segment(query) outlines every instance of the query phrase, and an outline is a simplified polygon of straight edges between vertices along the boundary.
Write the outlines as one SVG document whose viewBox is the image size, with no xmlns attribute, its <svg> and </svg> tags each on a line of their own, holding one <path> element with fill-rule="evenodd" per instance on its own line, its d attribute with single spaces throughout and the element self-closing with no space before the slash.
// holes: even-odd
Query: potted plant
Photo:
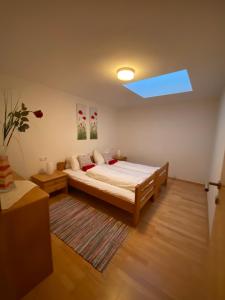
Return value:
<svg viewBox="0 0 225 300">
<path fill-rule="evenodd" d="M 2 145 L 0 148 L 0 192 L 6 192 L 10 190 L 14 187 L 13 175 L 10 167 L 8 158 L 7 153 L 7 148 L 11 142 L 12 138 L 16 131 L 23 133 L 29 129 L 29 116 L 31 113 L 38 118 L 42 118 L 43 114 L 41 110 L 34 111 L 30 111 L 23 102 L 21 104 L 18 100 L 14 106 L 11 99 L 9 102 L 9 96 L 8 92 L 4 91 L 3 96 L 3 103 L 4 111 L 2 129 L 2 137 L 3 135 Z"/>
</svg>

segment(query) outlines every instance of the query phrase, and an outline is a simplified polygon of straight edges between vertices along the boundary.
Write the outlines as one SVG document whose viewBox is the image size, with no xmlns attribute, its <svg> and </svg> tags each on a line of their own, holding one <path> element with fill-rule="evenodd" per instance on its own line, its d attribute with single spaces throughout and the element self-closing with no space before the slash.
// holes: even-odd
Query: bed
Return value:
<svg viewBox="0 0 225 300">
<path fill-rule="evenodd" d="M 154 167 L 122 161 L 118 161 L 118 162 L 110 166 L 106 164 L 102 165 L 97 165 L 89 170 L 85 171 L 79 170 L 74 171 L 71 169 L 65 169 L 64 172 L 68 174 L 69 186 L 83 191 L 98 198 L 122 209 L 132 214 L 134 227 L 138 224 L 141 210 L 150 199 L 153 201 L 158 197 L 161 186 L 167 184 L 169 163 L 167 163 L 161 167 Z"/>
</svg>

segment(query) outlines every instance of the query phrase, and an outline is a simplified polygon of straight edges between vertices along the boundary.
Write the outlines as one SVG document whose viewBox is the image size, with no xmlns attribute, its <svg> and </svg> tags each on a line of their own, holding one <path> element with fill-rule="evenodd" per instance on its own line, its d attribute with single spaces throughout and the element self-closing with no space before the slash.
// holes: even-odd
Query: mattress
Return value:
<svg viewBox="0 0 225 300">
<path fill-rule="evenodd" d="M 141 183 L 145 180 L 150 176 L 149 173 L 147 173 L 141 172 L 135 169 L 124 168 L 118 167 L 116 162 L 116 164 L 112 165 L 108 165 L 106 164 L 102 165 L 98 165 L 86 171 L 87 176 L 102 182 L 107 183 L 120 188 L 129 190 L 133 192 L 135 191 L 135 187 L 139 184 Z"/>
<path fill-rule="evenodd" d="M 87 175 L 87 172 L 85 172 L 81 170 L 74 171 L 70 169 L 67 169 L 63 171 L 67 174 L 68 174 L 71 179 L 74 179 L 90 186 L 98 189 L 104 192 L 106 192 L 123 200 L 133 203 L 135 202 L 135 193 L 129 190 L 115 186 L 95 179 Z"/>
</svg>

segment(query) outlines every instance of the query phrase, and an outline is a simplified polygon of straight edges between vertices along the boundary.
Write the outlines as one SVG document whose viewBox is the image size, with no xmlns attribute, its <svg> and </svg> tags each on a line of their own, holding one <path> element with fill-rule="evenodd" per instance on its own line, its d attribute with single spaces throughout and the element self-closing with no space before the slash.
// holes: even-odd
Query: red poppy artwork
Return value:
<svg viewBox="0 0 225 300">
<path fill-rule="evenodd" d="M 98 126 L 97 128 L 98 122 L 98 115 L 97 108 L 95 107 L 90 107 L 89 111 L 90 121 L 90 139 L 97 139 L 98 137 Z"/>
<path fill-rule="evenodd" d="M 77 139 L 80 140 L 86 140 L 87 138 L 87 119 L 86 115 L 87 113 L 87 109 L 86 105 L 81 104 L 77 104 L 76 108 L 77 112 Z"/>
</svg>

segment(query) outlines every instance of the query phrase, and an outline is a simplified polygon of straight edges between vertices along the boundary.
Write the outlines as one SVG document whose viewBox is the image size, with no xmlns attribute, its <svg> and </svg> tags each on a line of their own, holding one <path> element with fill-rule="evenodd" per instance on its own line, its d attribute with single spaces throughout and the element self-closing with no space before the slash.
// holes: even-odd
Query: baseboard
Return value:
<svg viewBox="0 0 225 300">
<path fill-rule="evenodd" d="M 203 184 L 196 182 L 186 180 L 173 177 L 167 177 L 170 179 L 179 181 L 193 184 L 204 187 L 204 184 Z"/>
</svg>

